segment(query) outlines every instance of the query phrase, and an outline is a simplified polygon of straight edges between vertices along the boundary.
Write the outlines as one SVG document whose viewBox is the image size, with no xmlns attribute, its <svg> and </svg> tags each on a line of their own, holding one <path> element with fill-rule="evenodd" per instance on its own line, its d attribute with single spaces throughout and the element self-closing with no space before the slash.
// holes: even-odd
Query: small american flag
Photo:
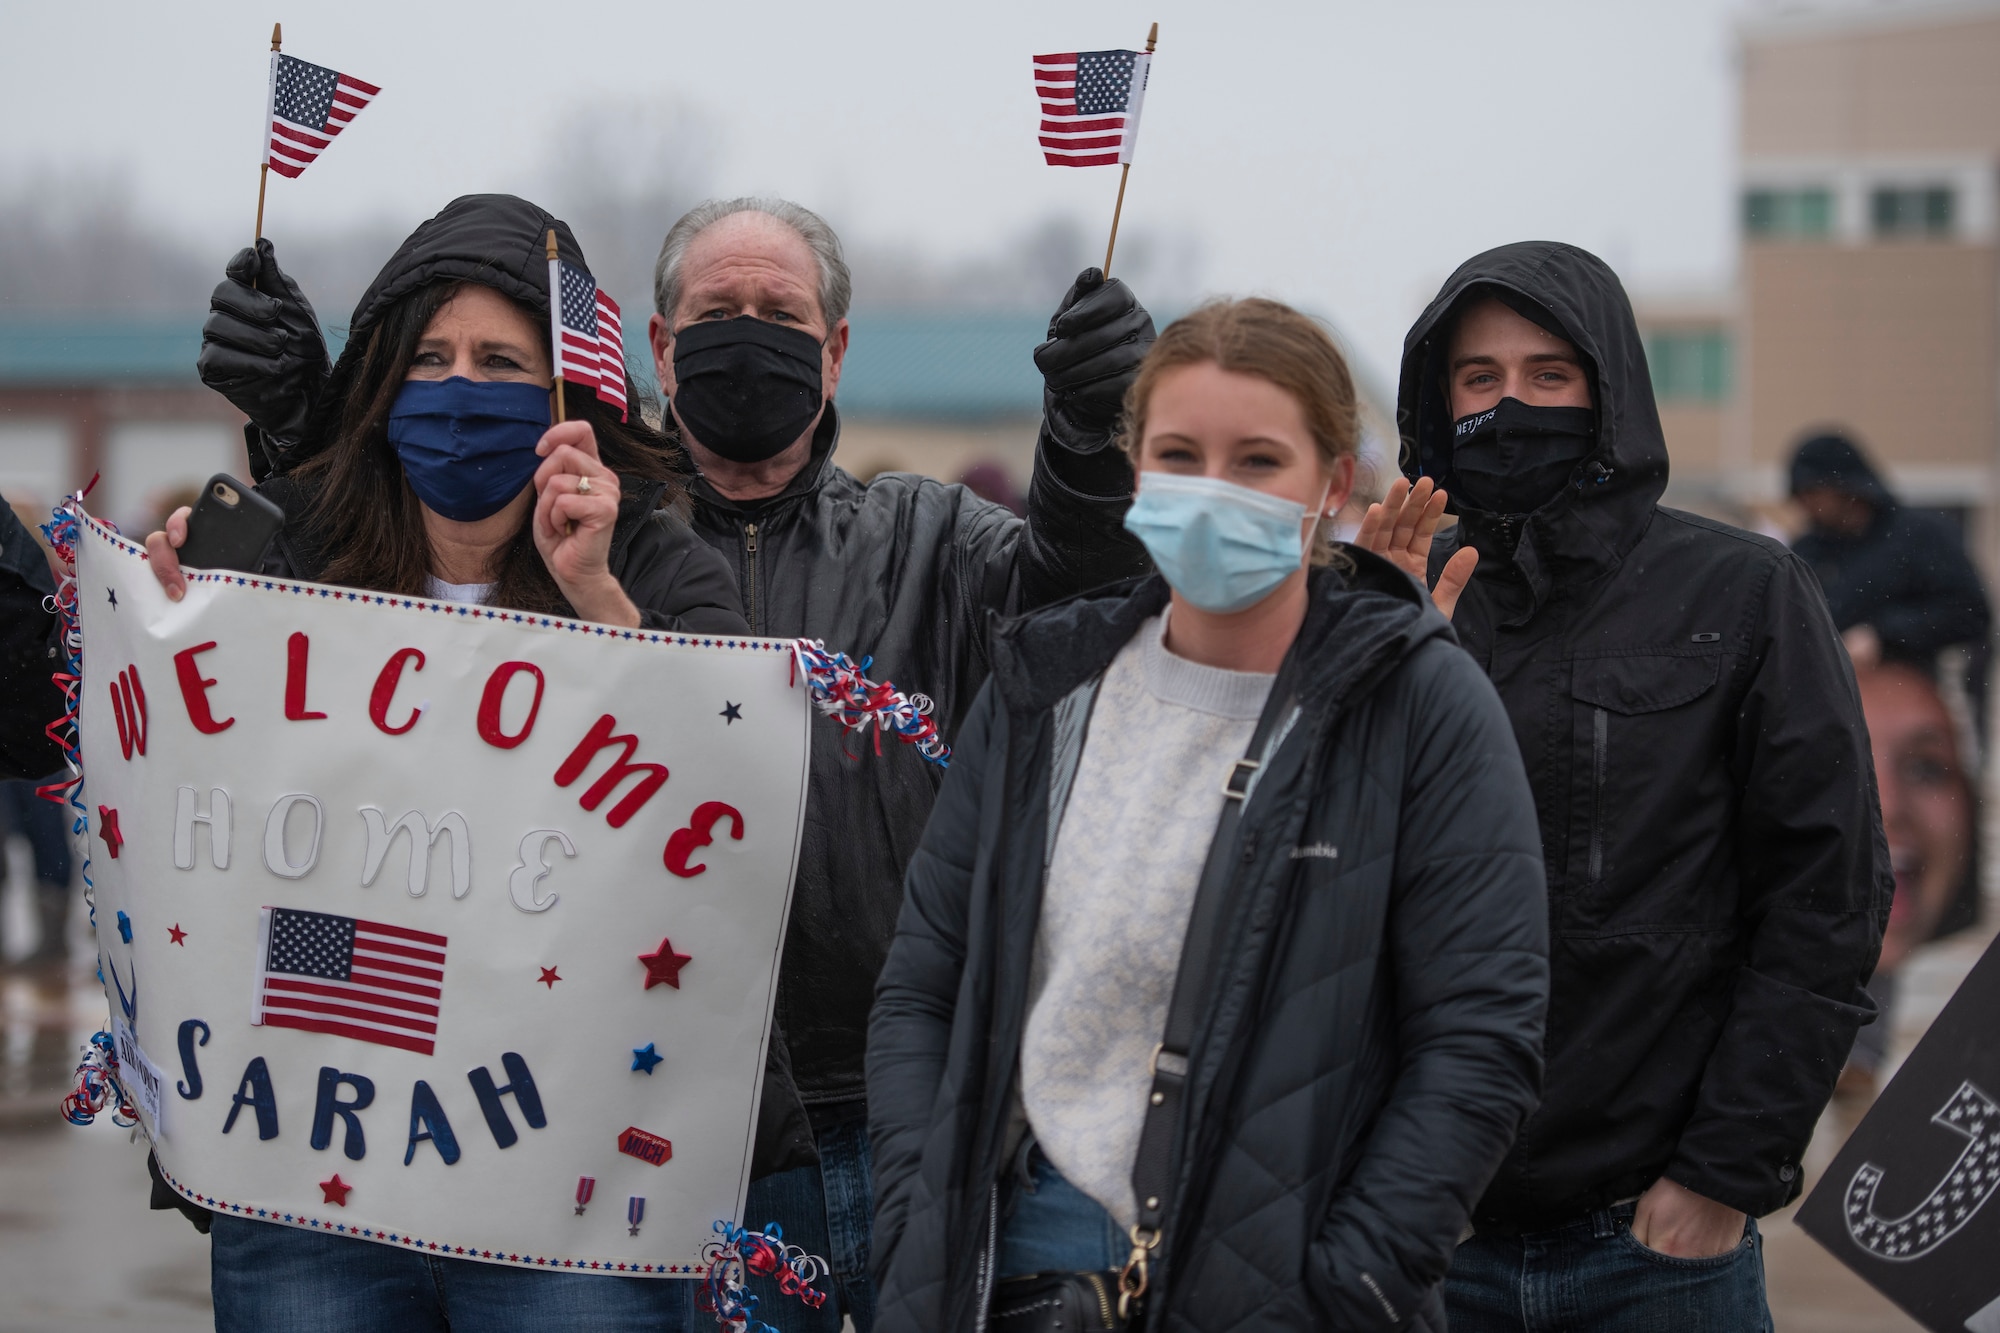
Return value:
<svg viewBox="0 0 2000 1333">
<path fill-rule="evenodd" d="M 559 259 L 550 260 L 553 323 L 552 340 L 558 350 L 556 374 L 569 383 L 593 387 L 599 398 L 620 408 L 621 420 L 627 419 L 626 369 L 622 344 L 622 328 L 618 304 L 596 285 L 590 273 Z"/>
<path fill-rule="evenodd" d="M 272 54 L 269 96 L 270 123 L 267 159 L 270 169 L 290 178 L 299 176 L 362 109 L 380 92 L 379 88 L 343 73 L 280 54 Z"/>
<path fill-rule="evenodd" d="M 446 936 L 348 917 L 293 909 L 264 908 L 260 924 L 262 965 L 253 1024 L 321 1032 L 428 1054 L 433 1054 L 444 972 Z"/>
<path fill-rule="evenodd" d="M 1152 56 L 1127 49 L 1034 56 L 1033 60 L 1035 85 L 1042 109 L 1039 140 L 1049 165 L 1081 167 L 1132 162 Z"/>
</svg>

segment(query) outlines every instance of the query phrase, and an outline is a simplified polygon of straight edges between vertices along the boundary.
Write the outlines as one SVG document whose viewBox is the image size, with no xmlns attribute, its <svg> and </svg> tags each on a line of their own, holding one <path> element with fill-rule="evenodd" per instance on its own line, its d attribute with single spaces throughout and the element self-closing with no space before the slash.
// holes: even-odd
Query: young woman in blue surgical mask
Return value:
<svg viewBox="0 0 2000 1333">
<path fill-rule="evenodd" d="M 307 436 L 282 455 L 283 470 L 257 488 L 285 509 L 287 524 L 261 562 L 264 573 L 374 590 L 575 616 L 604 624 L 746 634 L 728 567 L 668 507 L 682 494 L 678 457 L 660 435 L 574 384 L 566 392 L 569 421 L 552 426 L 546 235 L 554 227 L 565 259 L 584 264 L 567 227 L 530 203 L 505 195 L 456 200 L 406 241 L 360 301 L 345 349 L 320 400 L 306 414 Z M 360 1333 L 467 1328 L 505 1332 L 581 1327 L 680 1333 L 685 1299 L 650 1279 L 544 1272 L 411 1252 L 396 1246 L 201 1209 L 172 1191 L 155 1171 L 153 1207 L 180 1207 L 211 1239 L 211 1283 L 217 1329 L 296 1333 L 335 1327 Z M 186 586 L 174 551 L 186 537 L 186 508 L 146 539 L 153 569 L 172 598 Z"/>
<path fill-rule="evenodd" d="M 581 268 L 583 259 L 565 225 L 523 199 L 489 194 L 456 200 L 406 241 L 361 299 L 344 353 L 308 419 L 307 438 L 282 454 L 283 471 L 258 488 L 286 511 L 286 526 L 263 559 L 261 572 L 383 591 L 566 615 L 607 624 L 739 634 L 747 629 L 728 569 L 670 509 L 682 497 L 684 472 L 676 449 L 632 412 L 630 420 L 587 387 L 567 386 L 567 422 L 553 425 L 545 236 L 554 228 L 565 257 Z M 175 552 L 185 539 L 187 514 L 181 510 L 147 540 L 154 572 L 175 599 L 185 588 Z"/>
<path fill-rule="evenodd" d="M 1415 583 L 1379 557 L 1332 544 L 1327 521 L 1350 497 L 1359 427 L 1349 368 L 1323 328 L 1285 305 L 1252 299 L 1204 306 L 1159 335 L 1127 399 L 1127 439 L 1139 484 L 1126 524 L 1148 547 L 1160 575 L 1135 589 L 1076 599 L 997 627 L 991 678 L 963 726 L 939 802 L 907 875 L 905 905 L 869 1029 L 868 1096 L 875 1157 L 879 1332 L 940 1328 L 1085 1328 L 1162 1327 L 1443 1328 L 1438 1288 L 1468 1213 L 1535 1098 L 1547 982 L 1543 874 L 1531 795 L 1498 697 Z"/>
</svg>

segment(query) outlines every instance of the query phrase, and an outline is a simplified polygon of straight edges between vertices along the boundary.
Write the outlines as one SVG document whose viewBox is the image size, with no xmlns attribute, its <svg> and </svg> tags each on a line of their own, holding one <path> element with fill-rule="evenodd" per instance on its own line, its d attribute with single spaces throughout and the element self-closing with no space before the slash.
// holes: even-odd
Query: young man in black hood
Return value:
<svg viewBox="0 0 2000 1333">
<path fill-rule="evenodd" d="M 1619 280 L 1599 259 L 1569 245 L 1511 244 L 1474 258 L 1456 272 L 1407 337 L 1399 397 L 1404 474 L 1362 536 L 1425 582 L 1505 701 L 1535 794 L 1549 886 L 1552 978 L 1544 1098 L 1476 1210 L 1446 1287 L 1453 1332 L 1770 1328 L 1755 1221 L 1800 1193 L 1802 1156 L 1857 1030 L 1874 1012 L 1863 988 L 1877 957 L 1891 882 L 1864 723 L 1851 670 L 1812 571 L 1776 542 L 1658 505 L 1669 467 L 1640 337 Z M 1461 522 L 1431 541 L 1448 492 Z"/>
</svg>

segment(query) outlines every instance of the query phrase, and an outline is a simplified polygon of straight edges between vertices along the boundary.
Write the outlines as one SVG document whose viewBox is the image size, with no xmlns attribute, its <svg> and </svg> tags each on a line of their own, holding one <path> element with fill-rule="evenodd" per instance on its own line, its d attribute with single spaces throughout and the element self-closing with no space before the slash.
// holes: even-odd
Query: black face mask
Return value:
<svg viewBox="0 0 2000 1333">
<path fill-rule="evenodd" d="M 1555 497 L 1595 445 L 1596 413 L 1590 408 L 1530 406 L 1508 396 L 1491 409 L 1462 418 L 1455 423 L 1450 467 L 1456 481 L 1455 498 L 1468 507 L 1496 514 L 1523 514 L 1532 512 Z"/>
<path fill-rule="evenodd" d="M 735 463 L 757 463 L 773 457 L 795 442 L 812 422 L 823 403 L 820 342 L 805 332 L 749 316 L 697 322 L 675 333 L 673 365 L 677 388 L 671 403 L 673 411 L 698 444 Z"/>
</svg>

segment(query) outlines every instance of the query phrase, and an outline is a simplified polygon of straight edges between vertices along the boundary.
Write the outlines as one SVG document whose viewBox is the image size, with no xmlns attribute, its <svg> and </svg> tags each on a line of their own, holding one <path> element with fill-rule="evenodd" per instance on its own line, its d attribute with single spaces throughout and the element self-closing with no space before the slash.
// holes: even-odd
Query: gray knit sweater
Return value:
<svg viewBox="0 0 2000 1333">
<path fill-rule="evenodd" d="M 1161 1038 L 1198 879 L 1221 812 L 1223 778 L 1247 748 L 1274 677 L 1209 668 L 1175 656 L 1164 649 L 1165 615 L 1148 620 L 1110 664 L 1097 697 L 1049 870 L 1031 970 L 1030 1009 L 1021 1051 L 1022 1095 L 1028 1119 L 1050 1163 L 1128 1229 L 1137 1218 L 1130 1176 L 1145 1112 L 1152 1051 Z"/>
</svg>

